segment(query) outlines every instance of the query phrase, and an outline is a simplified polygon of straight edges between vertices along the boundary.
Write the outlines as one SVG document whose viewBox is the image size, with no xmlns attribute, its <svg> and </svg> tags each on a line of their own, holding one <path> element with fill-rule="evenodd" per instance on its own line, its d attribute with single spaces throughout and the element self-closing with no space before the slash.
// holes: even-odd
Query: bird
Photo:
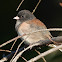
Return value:
<svg viewBox="0 0 62 62">
<path fill-rule="evenodd" d="M 34 32 L 34 33 L 31 33 L 29 36 L 28 35 L 26 35 L 21 38 L 23 40 L 25 39 L 25 41 L 24 44 L 29 45 L 33 44 L 41 40 L 46 40 L 46 39 L 50 39 L 53 36 L 51 34 L 49 31 L 38 31 L 38 32 L 34 32 L 34 31 L 41 30 L 41 29 L 47 29 L 46 25 L 43 22 L 36 18 L 34 15 L 34 14 L 31 13 L 29 10 L 22 10 L 18 12 L 17 16 L 12 19 L 16 19 L 15 29 L 16 29 L 17 33 L 20 36 L 24 34 L 27 34 L 31 32 Z M 26 39 L 25 38 L 26 38 Z"/>
</svg>

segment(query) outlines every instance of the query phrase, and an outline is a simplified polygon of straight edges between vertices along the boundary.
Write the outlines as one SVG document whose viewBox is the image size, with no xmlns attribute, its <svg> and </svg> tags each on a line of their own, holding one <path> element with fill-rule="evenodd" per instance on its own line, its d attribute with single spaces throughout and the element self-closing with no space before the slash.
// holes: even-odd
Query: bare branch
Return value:
<svg viewBox="0 0 62 62">
<path fill-rule="evenodd" d="M 39 43 L 38 43 L 31 45 L 23 50 L 24 51 L 19 52 L 16 56 L 12 61 L 12 62 L 16 62 L 18 59 L 23 53 L 24 52 L 29 49 L 35 46 L 39 45 Z"/>
<path fill-rule="evenodd" d="M 41 1 L 42 0 L 39 0 L 39 1 L 33 10 L 32 14 L 33 14 L 39 5 Z"/>
<path fill-rule="evenodd" d="M 39 55 L 29 60 L 28 62 L 32 62 L 36 61 L 42 57 L 47 55 L 61 48 L 62 48 L 62 45 L 60 45 L 55 48 L 53 48 L 43 53 L 42 53 Z"/>
<path fill-rule="evenodd" d="M 44 62 L 47 62 L 45 58 L 44 57 L 40 57 L 42 58 Z M 41 53 L 35 49 L 35 50 L 40 56 Z"/>
<path fill-rule="evenodd" d="M 16 51 L 11 51 L 11 53 L 10 53 L 6 56 L 1 59 L 0 62 L 4 61 L 2 62 L 4 62 L 8 60 L 9 59 L 11 59 L 15 52 Z M 21 48 L 20 48 L 18 52 L 22 51 L 25 47 L 25 46 Z"/>
<path fill-rule="evenodd" d="M 29 36 L 29 34 L 18 46 L 16 51 L 14 55 L 10 61 L 11 62 L 12 62 L 13 59 L 16 55 L 19 49 L 22 44 Z"/>
<path fill-rule="evenodd" d="M 12 51 L 0 49 L 0 51 L 10 52 L 9 53 Z"/>
<path fill-rule="evenodd" d="M 50 44 L 52 42 L 48 39 L 47 39 L 43 41 L 42 41 L 37 42 L 40 43 L 42 45 Z M 57 36 L 59 37 L 54 37 L 51 39 L 57 42 L 62 42 L 62 36 Z M 7 56 L 1 59 L 2 60 L 5 58 L 8 60 L 8 59 L 12 59 L 11 58 L 15 52 L 16 51 L 12 52 L 8 55 Z M 21 52 L 21 55 L 23 54 L 24 50 Z M 33 47 L 36 45 L 32 46 Z M 21 51 L 21 47 L 20 50 Z M 22 49 L 24 49 L 23 47 Z M 40 44 L 38 44 L 38 45 L 39 45 Z M 30 47 L 31 49 L 31 46 Z M 29 47 L 28 48 L 29 50 Z M 25 51 L 26 51 L 26 50 L 25 49 Z M 9 56 L 9 57 L 8 58 L 8 56 Z"/>
<path fill-rule="evenodd" d="M 31 45 L 22 51 L 17 54 L 15 58 L 14 58 L 12 62 L 16 62 L 18 59 L 23 53 L 24 52 L 29 49 L 35 46 L 41 45 L 45 45 L 53 42 L 50 41 L 52 40 L 46 39 L 48 40 L 43 40 L 39 41 L 32 45 Z M 55 37 L 51 39 L 58 42 L 62 42 L 62 36 L 58 37 Z"/>
<path fill-rule="evenodd" d="M 12 50 L 17 40 L 16 38 L 13 44 L 10 49 L 11 50 Z"/>
<path fill-rule="evenodd" d="M 17 12 L 18 10 L 22 4 L 24 0 L 22 0 L 16 10 Z"/>
<path fill-rule="evenodd" d="M 15 40 L 16 39 L 20 38 L 26 35 L 26 34 L 21 35 L 23 36 L 18 36 L 4 43 L 0 45 L 0 47 L 2 47 L 11 42 Z"/>
<path fill-rule="evenodd" d="M 7 58 L 4 58 L 0 60 L 0 62 L 4 62 L 7 61 Z"/>
<path fill-rule="evenodd" d="M 27 60 L 23 57 L 21 56 L 23 60 L 24 58 L 25 62 L 27 62 Z"/>
</svg>

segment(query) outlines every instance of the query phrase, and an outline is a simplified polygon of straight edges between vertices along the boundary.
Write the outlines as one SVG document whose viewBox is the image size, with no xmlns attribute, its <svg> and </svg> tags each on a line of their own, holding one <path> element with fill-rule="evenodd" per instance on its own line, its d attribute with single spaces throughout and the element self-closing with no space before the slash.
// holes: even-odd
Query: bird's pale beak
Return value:
<svg viewBox="0 0 62 62">
<path fill-rule="evenodd" d="M 12 19 L 20 20 L 19 19 L 19 17 L 17 16 Z"/>
</svg>

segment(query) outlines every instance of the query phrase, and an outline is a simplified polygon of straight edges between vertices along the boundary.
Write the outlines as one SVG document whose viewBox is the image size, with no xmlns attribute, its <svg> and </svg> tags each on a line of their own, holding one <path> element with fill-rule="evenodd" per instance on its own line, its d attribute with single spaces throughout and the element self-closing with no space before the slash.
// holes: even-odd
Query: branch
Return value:
<svg viewBox="0 0 62 62">
<path fill-rule="evenodd" d="M 23 37 L 23 36 L 31 34 L 36 32 L 43 31 L 62 31 L 62 28 L 51 28 L 49 29 L 43 29 L 35 31 L 29 32 L 31 33 L 23 34 L 22 36 L 18 36 L 6 42 L 1 45 L 0 46 L 1 47 L 2 47 L 11 42 L 15 40 L 16 39 Z"/>
<path fill-rule="evenodd" d="M 22 4 L 24 0 L 22 0 L 16 10 L 17 12 L 18 10 Z"/>
<path fill-rule="evenodd" d="M 43 53 L 42 53 L 39 55 L 29 60 L 28 62 L 32 62 L 36 61 L 42 57 L 47 55 L 61 48 L 62 48 L 62 45 L 59 46 L 55 47 L 57 48 L 53 48 Z"/>
<path fill-rule="evenodd" d="M 17 54 L 15 58 L 14 58 L 12 62 L 16 62 L 18 59 L 23 53 L 24 52 L 29 49 L 35 46 L 38 46 L 39 44 L 44 45 L 51 43 L 53 43 L 48 39 L 46 40 L 39 41 L 32 45 L 31 45 L 22 51 Z M 61 42 L 62 40 L 62 36 L 58 37 L 55 37 L 51 39 L 58 42 Z"/>
<path fill-rule="evenodd" d="M 51 38 L 53 40 L 57 42 L 62 42 L 62 36 L 60 36 Z M 44 45 L 52 43 L 49 39 L 46 40 L 37 42 L 40 43 L 42 44 L 40 45 Z M 16 51 L 12 52 L 8 55 L 1 59 L 2 61 L 5 57 L 7 60 L 12 58 L 12 57 L 15 52 Z M 24 50 L 22 52 L 20 47 L 20 50 L 18 51 L 21 51 L 21 54 L 20 56 L 23 54 Z M 27 47 L 27 51 L 29 48 L 31 48 L 31 45 L 30 47 Z M 38 45 L 33 45 L 32 47 L 33 47 Z M 22 49 L 24 49 L 23 47 Z M 25 50 L 25 51 L 26 51 L 26 50 Z"/>
<path fill-rule="evenodd" d="M 16 37 L 0 45 L 0 48 L 13 41 L 26 35 L 27 34 L 22 34 L 24 35 L 18 36 Z"/>
<path fill-rule="evenodd" d="M 22 44 L 29 36 L 29 34 L 18 46 L 15 53 L 10 61 L 11 62 L 12 62 L 13 59 L 16 55 L 19 49 Z"/>
<path fill-rule="evenodd" d="M 9 52 L 10 53 L 12 51 L 0 49 L 0 51 Z"/>
<path fill-rule="evenodd" d="M 1 59 L 0 62 L 4 62 L 8 60 L 9 58 L 10 60 L 16 51 L 12 51 L 11 53 Z M 18 52 L 22 51 L 25 47 L 25 46 L 21 48 L 20 48 Z"/>
<path fill-rule="evenodd" d="M 18 59 L 23 53 L 24 52 L 29 49 L 35 46 L 38 46 L 40 44 L 38 43 L 31 45 L 23 50 L 24 51 L 19 52 L 16 56 L 12 61 L 13 62 L 17 62 Z"/>
<path fill-rule="evenodd" d="M 39 1 L 33 10 L 32 14 L 33 14 L 39 5 L 41 1 L 42 0 L 39 0 Z"/>
</svg>

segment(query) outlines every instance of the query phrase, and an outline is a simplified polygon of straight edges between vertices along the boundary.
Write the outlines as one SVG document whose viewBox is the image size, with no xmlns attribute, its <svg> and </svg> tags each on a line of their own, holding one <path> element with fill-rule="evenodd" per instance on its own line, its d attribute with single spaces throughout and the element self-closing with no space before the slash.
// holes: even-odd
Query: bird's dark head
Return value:
<svg viewBox="0 0 62 62">
<path fill-rule="evenodd" d="M 33 20 L 31 19 L 37 18 L 28 10 L 23 10 L 19 11 L 16 17 L 13 18 L 18 20 L 18 18 L 21 22 L 24 21 Z"/>
</svg>

